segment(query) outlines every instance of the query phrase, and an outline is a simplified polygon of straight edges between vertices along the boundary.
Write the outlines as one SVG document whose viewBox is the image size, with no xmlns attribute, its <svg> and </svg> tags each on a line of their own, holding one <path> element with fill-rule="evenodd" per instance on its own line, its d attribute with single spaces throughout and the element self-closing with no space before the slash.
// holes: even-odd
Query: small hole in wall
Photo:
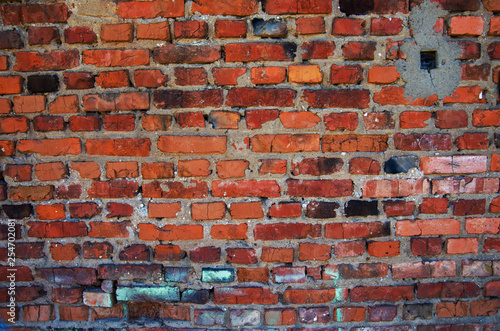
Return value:
<svg viewBox="0 0 500 331">
<path fill-rule="evenodd" d="M 437 56 L 436 51 L 422 51 L 420 54 L 421 69 L 429 71 L 436 68 L 437 66 L 436 67 L 437 59 L 436 61 Z"/>
</svg>

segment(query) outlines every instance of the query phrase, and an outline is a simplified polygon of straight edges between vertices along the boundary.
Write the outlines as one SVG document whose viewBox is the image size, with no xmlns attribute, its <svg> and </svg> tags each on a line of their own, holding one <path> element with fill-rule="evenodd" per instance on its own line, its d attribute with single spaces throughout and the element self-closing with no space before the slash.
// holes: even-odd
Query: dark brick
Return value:
<svg viewBox="0 0 500 331">
<path fill-rule="evenodd" d="M 412 168 L 418 167 L 419 158 L 416 156 L 409 155 L 411 156 L 401 156 L 391 157 L 384 165 L 384 171 L 391 174 L 402 173 L 402 172 L 406 173 Z"/>
<path fill-rule="evenodd" d="M 274 19 L 266 20 L 258 18 L 252 20 L 252 24 L 254 31 L 254 35 L 262 37 L 268 37 L 281 38 L 286 36 L 287 32 L 286 22 Z"/>
<path fill-rule="evenodd" d="M 427 319 L 432 319 L 433 317 L 433 304 L 410 304 L 408 305 L 404 305 L 403 308 L 403 319 L 406 320 L 414 320 L 418 318 Z"/>
<path fill-rule="evenodd" d="M 345 208 L 345 214 L 347 217 L 358 216 L 374 216 L 379 214 L 378 205 L 378 201 L 374 200 L 374 201 L 351 200 L 346 203 Z"/>
<path fill-rule="evenodd" d="M 374 7 L 374 0 L 340 0 L 339 3 L 340 7 L 340 11 L 344 12 L 347 15 L 362 15 L 367 14 L 373 11 Z"/>
<path fill-rule="evenodd" d="M 24 47 L 24 45 L 20 35 L 18 31 L 16 30 L 8 30 L 6 31 L 0 31 L 0 49 L 20 49 Z"/>
<path fill-rule="evenodd" d="M 59 88 L 59 79 L 57 75 L 38 75 L 34 76 L 29 76 L 27 82 L 27 88 L 30 93 L 47 93 L 56 92 Z"/>
<path fill-rule="evenodd" d="M 2 206 L 3 210 L 8 217 L 14 219 L 21 219 L 29 217 L 33 214 L 33 206 L 30 204 L 22 204 L 20 205 L 4 205 Z"/>
<path fill-rule="evenodd" d="M 313 218 L 323 219 L 328 218 L 336 218 L 336 209 L 340 207 L 339 203 L 333 202 L 312 201 L 308 204 L 306 212 L 306 217 Z"/>
<path fill-rule="evenodd" d="M 187 289 L 182 292 L 181 301 L 182 302 L 186 303 L 203 304 L 207 304 L 210 299 L 210 295 L 209 290 L 204 289 L 198 290 L 191 289 Z"/>
</svg>

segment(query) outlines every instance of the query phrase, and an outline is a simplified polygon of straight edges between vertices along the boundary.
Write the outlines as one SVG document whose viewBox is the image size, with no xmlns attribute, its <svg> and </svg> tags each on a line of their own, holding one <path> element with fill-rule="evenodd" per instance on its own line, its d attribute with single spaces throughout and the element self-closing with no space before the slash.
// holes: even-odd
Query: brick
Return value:
<svg viewBox="0 0 500 331">
<path fill-rule="evenodd" d="M 229 67 L 225 68 L 221 67 L 222 68 L 212 68 L 212 72 L 214 79 L 215 85 L 238 85 L 237 81 L 239 77 L 240 77 L 246 73 L 246 68 L 236 67 L 235 68 Z"/>
<path fill-rule="evenodd" d="M 227 262 L 237 264 L 253 264 L 257 263 L 256 251 L 254 249 L 248 248 L 227 248 L 226 250 L 227 258 Z"/>
<path fill-rule="evenodd" d="M 90 222 L 91 230 L 88 235 L 95 238 L 129 238 L 129 230 L 126 228 L 131 226 L 130 221 L 123 221 L 121 222 Z"/>
<path fill-rule="evenodd" d="M 256 42 L 254 43 L 238 43 L 228 44 L 225 46 L 226 58 L 225 57 L 226 62 L 245 62 L 268 61 L 289 61 L 294 59 L 296 50 L 296 45 L 291 43 L 270 43 Z"/>
<path fill-rule="evenodd" d="M 118 5 L 117 12 L 120 17 L 132 19 L 137 18 L 148 18 L 163 17 L 167 18 L 174 17 L 180 17 L 184 16 L 184 0 L 180 1 L 150 1 L 146 2 L 138 1 L 129 1 L 119 2 Z"/>
<path fill-rule="evenodd" d="M 64 30 L 64 41 L 69 44 L 75 44 L 79 43 L 88 44 L 92 44 L 97 42 L 97 36 L 91 27 L 79 26 L 81 27 L 69 27 Z"/>
<path fill-rule="evenodd" d="M 212 111 L 208 117 L 208 121 L 212 124 L 213 128 L 218 129 L 234 129 L 234 130 L 238 129 L 238 124 L 240 120 L 240 116 L 238 112 L 220 111 Z"/>
<path fill-rule="evenodd" d="M 336 47 L 333 41 L 326 41 L 316 40 L 318 41 L 304 42 L 300 48 L 305 52 L 302 56 L 303 60 L 316 59 L 326 59 L 334 55 L 334 51 Z"/>
<path fill-rule="evenodd" d="M 69 118 L 69 126 L 70 130 L 75 132 L 86 131 L 99 131 L 101 127 L 101 121 L 100 117 L 91 115 L 86 115 L 88 116 L 73 116 Z"/>
<path fill-rule="evenodd" d="M 172 124 L 172 116 L 168 115 L 143 115 L 142 118 L 142 126 L 144 130 L 149 131 L 168 131 L 170 128 Z"/>
<path fill-rule="evenodd" d="M 499 227 L 500 225 L 500 218 L 492 218 L 478 217 L 476 218 L 467 218 L 465 224 L 465 229 L 468 233 L 477 234 L 484 234 L 482 233 L 491 234 L 496 234 L 500 233 Z"/>
<path fill-rule="evenodd" d="M 31 181 L 32 179 L 32 167 L 33 166 L 29 165 L 6 164 L 3 171 L 3 176 L 8 177 L 17 182 L 27 181 Z"/>
<path fill-rule="evenodd" d="M 9 66 L 8 56 L 0 56 L 0 71 L 4 71 L 8 70 Z"/>
<path fill-rule="evenodd" d="M 92 73 L 84 72 L 66 72 L 62 75 L 64 75 L 64 83 L 67 89 L 89 89 L 94 87 L 94 77 Z"/>
<path fill-rule="evenodd" d="M 442 179 L 437 179 L 433 180 L 432 185 L 432 194 L 448 194 L 469 193 L 473 194 L 490 193 L 494 193 L 498 191 L 499 186 L 499 182 L 500 182 L 498 178 L 457 178 L 450 177 Z"/>
<path fill-rule="evenodd" d="M 229 224 L 225 225 L 213 225 L 211 229 L 211 236 L 213 239 L 234 240 L 243 240 L 247 239 L 247 224 L 242 223 L 244 224 L 234 225 Z"/>
<path fill-rule="evenodd" d="M 263 217 L 262 204 L 261 202 L 243 202 L 239 203 L 232 203 L 230 206 L 230 210 L 231 218 L 236 219 L 255 219 Z"/>
<path fill-rule="evenodd" d="M 497 198 L 493 198 L 491 202 L 489 207 L 489 211 L 493 213 L 500 213 L 500 197 L 495 197 Z M 500 164 L 500 160 L 496 161 Z"/>
<path fill-rule="evenodd" d="M 148 207 L 148 212 L 149 210 L 148 216 L 151 218 L 174 218 L 178 215 L 176 214 L 181 211 L 181 206 L 180 202 L 176 202 L 178 203 L 150 203 Z"/>
<path fill-rule="evenodd" d="M 53 305 L 34 305 L 32 306 L 24 306 L 22 312 L 23 316 L 23 320 L 27 322 L 45 322 L 50 321 L 55 319 L 55 313 Z"/>
<path fill-rule="evenodd" d="M 367 319 L 372 322 L 391 321 L 397 316 L 397 306 L 387 305 L 378 305 L 376 306 L 372 306 L 368 307 Z"/>
<path fill-rule="evenodd" d="M 131 216 L 133 212 L 133 208 L 131 205 L 124 203 L 120 203 L 111 202 L 107 203 L 106 208 L 108 210 L 108 214 L 106 216 L 107 218 L 120 217 L 124 217 Z"/>
<path fill-rule="evenodd" d="M 87 236 L 87 225 L 83 222 L 75 222 L 55 221 L 50 223 L 44 222 L 29 222 L 28 225 L 30 228 L 28 232 L 28 237 L 49 238 L 74 237 Z"/>
<path fill-rule="evenodd" d="M 353 131 L 357 128 L 358 124 L 358 117 L 356 113 L 352 112 L 347 112 L 343 113 L 332 113 L 324 115 L 324 120 L 325 126 L 328 130 L 335 131 L 348 130 Z"/>
<path fill-rule="evenodd" d="M 17 30 L 7 30 L 3 31 L 0 31 L 0 49 L 22 49 L 24 46 L 24 44 L 20 34 Z"/>
<path fill-rule="evenodd" d="M 397 221 L 396 226 L 396 235 L 405 236 L 418 236 L 441 235 L 458 235 L 460 231 L 460 221 L 453 219 L 432 219 L 428 220 L 414 220 L 416 221 L 407 220 Z"/>
<path fill-rule="evenodd" d="M 296 223 L 278 223 L 274 224 L 256 224 L 254 234 L 256 240 L 272 240 L 295 239 L 304 239 L 309 237 L 313 238 L 317 238 L 320 236 L 321 228 L 319 224 L 315 225 L 314 224 Z"/>
<path fill-rule="evenodd" d="M 390 230 L 387 222 L 372 222 L 368 223 L 329 223 L 325 225 L 325 238 L 334 239 L 344 239 L 363 238 L 367 238 L 384 237 L 390 235 Z"/>
<path fill-rule="evenodd" d="M 150 252 L 149 247 L 144 245 L 137 244 L 135 245 L 128 246 L 122 249 L 119 254 L 119 259 L 122 261 L 133 261 L 137 260 L 142 261 L 148 261 L 150 257 Z"/>
<path fill-rule="evenodd" d="M 264 321 L 266 325 L 294 325 L 297 320 L 297 316 L 296 312 L 294 308 L 277 308 L 273 309 L 265 309 L 264 314 Z"/>
<path fill-rule="evenodd" d="M 500 307 L 500 300 L 476 300 L 478 301 L 474 301 L 470 302 L 470 316 L 493 316 L 497 314 Z"/>
<path fill-rule="evenodd" d="M 286 289 L 283 294 L 283 302 L 293 304 L 320 304 L 329 303 L 333 302 L 340 301 L 347 297 L 347 291 L 339 288 L 332 288 L 330 289 L 327 288 L 323 289 Z"/>
<path fill-rule="evenodd" d="M 412 254 L 417 255 L 437 255 L 441 253 L 443 246 L 443 240 L 440 238 L 411 238 L 411 248 Z"/>
<path fill-rule="evenodd" d="M 436 118 L 435 123 L 436 127 L 443 129 L 463 128 L 468 126 L 468 117 L 467 113 L 463 110 L 451 110 L 447 111 L 443 110 L 444 111 L 436 111 Z"/>
<path fill-rule="evenodd" d="M 49 44 L 54 41 L 55 42 L 60 42 L 59 30 L 55 27 L 28 27 L 28 42 L 30 45 L 34 45 Z"/>
<path fill-rule="evenodd" d="M 62 138 L 60 139 L 51 139 L 29 140 L 21 140 L 17 143 L 17 147 L 18 151 L 22 153 L 29 154 L 37 153 L 44 156 L 74 155 L 77 155 L 81 153 L 81 149 L 80 140 L 77 138 Z"/>
<path fill-rule="evenodd" d="M 325 33 L 325 20 L 321 17 L 302 17 L 295 20 L 296 29 L 299 35 L 320 34 Z"/>
<path fill-rule="evenodd" d="M 71 261 L 75 259 L 79 254 L 80 250 L 80 245 L 74 244 L 69 244 L 63 245 L 65 244 L 52 243 L 50 246 L 50 252 L 53 260 L 60 261 Z"/>
<path fill-rule="evenodd" d="M 149 50 L 143 49 L 130 49 L 126 50 L 112 49 L 102 49 L 100 50 L 87 50 L 82 52 L 82 60 L 84 64 L 93 65 L 100 67 L 131 66 L 149 65 Z"/>
<path fill-rule="evenodd" d="M 241 38 L 246 37 L 247 33 L 247 24 L 245 21 L 233 20 L 216 20 L 214 25 L 215 33 L 216 38 Z"/>
<path fill-rule="evenodd" d="M 376 17 L 371 19 L 370 32 L 373 35 L 381 36 L 396 35 L 402 31 L 403 27 L 403 22 L 401 19 L 392 17 L 391 18 L 383 17 Z"/>
<path fill-rule="evenodd" d="M 257 84 L 276 84 L 283 83 L 286 79 L 286 68 L 282 67 L 258 67 L 251 69 L 251 79 L 252 83 Z"/>
<path fill-rule="evenodd" d="M 472 122 L 474 126 L 479 127 L 495 126 L 496 127 L 500 126 L 500 110 L 474 110 L 473 115 Z"/>
<path fill-rule="evenodd" d="M 128 75 L 128 71 L 124 70 L 119 71 L 115 71 L 103 72 L 95 77 L 95 81 L 97 85 L 103 88 L 112 88 L 129 87 L 130 83 Z"/>
<path fill-rule="evenodd" d="M 133 39 L 133 33 L 134 29 L 133 24 L 125 23 L 120 24 L 105 24 L 101 25 L 101 31 L 100 35 L 101 37 L 101 41 L 106 42 L 131 42 Z"/>
<path fill-rule="evenodd" d="M 469 149 L 487 149 L 489 144 L 488 139 L 488 133 L 464 133 L 464 135 L 457 137 L 454 143 L 456 147 L 460 150 Z"/>
<path fill-rule="evenodd" d="M 486 202 L 484 199 L 480 200 L 472 200 L 460 199 L 452 202 L 453 211 L 453 215 L 460 216 L 472 215 L 483 214 L 486 212 Z"/>
<path fill-rule="evenodd" d="M 15 147 L 14 142 L 10 141 L 2 140 L 0 140 L 0 156 L 13 156 L 15 153 Z"/>
<path fill-rule="evenodd" d="M 137 195 L 139 190 L 138 184 L 136 181 L 126 180 L 112 180 L 108 181 L 93 181 L 90 188 L 88 192 L 89 197 L 94 198 L 131 198 Z"/>
<path fill-rule="evenodd" d="M 482 34 L 484 26 L 484 21 L 483 17 L 477 16 L 455 16 L 450 18 L 449 27 L 449 36 L 478 36 Z"/>
<path fill-rule="evenodd" d="M 174 21 L 174 38 L 178 39 L 187 38 L 206 38 L 208 34 L 208 25 L 205 21 L 192 20 L 188 21 Z"/>
<path fill-rule="evenodd" d="M 372 113 L 365 113 L 363 117 L 364 121 L 365 128 L 368 130 L 384 130 L 393 129 L 395 126 L 394 120 L 391 113 L 387 112 L 376 112 Z"/>
<path fill-rule="evenodd" d="M 200 225 L 181 225 L 177 226 L 173 225 L 167 225 L 161 228 L 158 227 L 152 224 L 142 224 L 138 226 L 139 232 L 139 238 L 143 240 L 196 240 L 203 239 L 203 227 Z"/>
<path fill-rule="evenodd" d="M 347 257 L 354 257 L 363 255 L 366 251 L 366 245 L 365 241 L 361 240 L 356 240 L 358 241 L 351 241 L 343 242 L 335 244 L 334 249 L 335 256 L 340 258 Z"/>
<path fill-rule="evenodd" d="M 221 51 L 220 46 L 202 46 L 180 45 L 167 45 L 153 50 L 153 57 L 154 61 L 160 64 L 181 63 L 197 64 L 210 63 L 214 62 L 220 59 L 221 55 Z"/>
<path fill-rule="evenodd" d="M 103 118 L 103 129 L 107 131 L 133 131 L 135 128 L 135 115 L 127 114 L 105 114 Z"/>
<path fill-rule="evenodd" d="M 480 288 L 476 284 L 468 282 L 443 282 L 441 283 L 429 283 L 423 284 L 421 283 L 417 285 L 417 297 L 422 299 L 435 298 L 462 298 L 473 297 L 478 296 L 480 292 Z"/>
<path fill-rule="evenodd" d="M 197 199 L 204 198 L 208 196 L 208 187 L 206 182 L 197 181 L 183 182 L 177 182 L 174 181 L 170 182 L 154 182 L 143 184 L 143 195 L 146 197 L 184 199 Z"/>
<path fill-rule="evenodd" d="M 400 114 L 400 128 L 403 129 L 420 128 L 424 128 L 428 126 L 428 123 L 424 123 L 431 118 L 431 112 L 413 111 L 405 111 Z M 436 118 L 440 115 L 438 110 Z M 437 124 L 437 118 L 436 121 Z"/>
<path fill-rule="evenodd" d="M 365 318 L 366 308 L 362 307 L 342 307 L 334 309 L 334 315 L 333 317 L 335 321 L 342 322 L 360 322 L 364 321 Z"/>
<path fill-rule="evenodd" d="M 218 136 L 207 137 L 187 136 L 161 136 L 158 141 L 158 148 L 162 151 L 168 153 L 193 153 L 200 154 L 225 153 L 226 149 L 226 137 Z"/>
<path fill-rule="evenodd" d="M 79 65 L 79 51 L 75 49 L 67 50 L 68 51 L 58 50 L 44 53 L 34 52 L 18 52 L 14 53 L 17 59 L 17 64 L 14 68 L 14 70 L 23 72 L 38 71 L 57 71 L 70 69 Z"/>
<path fill-rule="evenodd" d="M 193 220 L 214 220 L 221 219 L 225 216 L 226 207 L 223 202 L 213 202 L 209 203 L 193 203 L 191 206 L 191 212 Z"/>
<path fill-rule="evenodd" d="M 356 287 L 351 290 L 351 302 L 378 301 L 387 301 L 396 302 L 402 300 L 414 300 L 414 286 L 381 286 L 379 287 Z"/>
<path fill-rule="evenodd" d="M 483 95 L 483 89 L 478 86 L 471 86 L 469 87 L 459 87 L 454 91 L 452 95 L 444 98 L 443 100 L 443 104 L 460 103 L 469 104 L 480 103 L 484 103 L 486 102 Z"/>
<path fill-rule="evenodd" d="M 377 257 L 385 257 L 398 256 L 400 253 L 400 242 L 398 241 L 391 241 L 379 242 L 374 241 L 368 243 L 368 251 L 369 255 Z"/>
<path fill-rule="evenodd" d="M 407 151 L 419 151 L 426 150 L 424 151 L 435 150 L 451 150 L 451 136 L 448 134 L 420 134 L 414 133 L 405 135 L 401 133 L 396 133 L 394 136 L 395 147 L 400 150 Z"/>
<path fill-rule="evenodd" d="M 375 92 L 373 97 L 373 101 L 381 105 L 401 105 L 422 106 L 426 106 L 428 107 L 434 105 L 437 101 L 437 96 L 436 94 L 429 96 L 425 98 L 418 98 L 412 101 L 411 97 L 404 97 L 404 88 L 395 86 L 386 86 L 381 89 L 380 92 Z"/>
<path fill-rule="evenodd" d="M 175 68 L 174 70 L 176 79 L 175 83 L 180 86 L 203 85 L 207 85 L 207 72 L 202 68 Z"/>
<path fill-rule="evenodd" d="M 487 171 L 487 157 L 479 155 L 458 155 L 454 156 L 441 156 L 443 157 L 434 156 L 422 157 L 420 168 L 426 174 L 440 173 L 443 174 L 448 173 L 452 174 L 457 173 L 457 174 L 464 173 L 481 173 Z"/>
<path fill-rule="evenodd" d="M 399 79 L 401 75 L 397 72 L 397 68 L 394 66 L 375 66 L 369 69 L 368 76 L 368 82 L 370 83 L 383 84 L 387 84 L 392 83 Z"/>
<path fill-rule="evenodd" d="M 260 160 L 261 164 L 260 168 L 259 169 L 259 174 L 261 175 L 271 173 L 279 174 L 283 174 L 286 172 L 287 164 L 286 160 L 272 159 L 268 160 Z"/>
<path fill-rule="evenodd" d="M 186 252 L 180 249 L 180 247 L 175 245 L 158 245 L 155 247 L 154 254 L 154 258 L 159 261 L 179 261 L 183 259 L 186 255 Z"/>
<path fill-rule="evenodd" d="M 288 81 L 294 83 L 301 83 L 305 84 L 322 83 L 323 75 L 318 65 L 289 65 L 288 68 Z"/>
<path fill-rule="evenodd" d="M 59 317 L 61 321 L 88 321 L 89 317 L 89 307 L 85 306 L 59 306 Z"/>
<path fill-rule="evenodd" d="M 261 260 L 265 262 L 270 262 L 289 263 L 293 262 L 293 249 L 291 248 L 269 247 L 265 246 L 262 249 L 262 251 Z"/>
<path fill-rule="evenodd" d="M 374 60 L 374 55 L 376 46 L 376 42 L 358 42 L 352 41 L 346 43 L 342 48 L 342 56 L 348 60 Z"/>
<path fill-rule="evenodd" d="M 127 110 L 144 110 L 149 109 L 149 94 L 141 92 L 132 92 L 128 93 L 117 93 L 95 94 L 91 94 L 83 96 L 83 107 L 85 111 L 92 112 L 116 111 Z"/>
<path fill-rule="evenodd" d="M 298 0 L 264 0 L 263 5 L 264 11 L 271 15 L 290 14 L 329 14 L 332 10 L 332 4 L 330 1 L 322 0 L 316 0 L 304 3 Z"/>
<path fill-rule="evenodd" d="M 306 101 L 309 105 L 315 108 L 367 108 L 369 103 L 369 90 L 354 89 L 330 90 L 322 89 L 324 90 L 304 90 L 302 100 Z"/>
<path fill-rule="evenodd" d="M 4 134 L 19 132 L 28 132 L 29 128 L 29 122 L 27 118 L 23 116 L 7 116 L 9 117 L 4 117 L 0 118 L 0 132 Z"/>
<path fill-rule="evenodd" d="M 299 248 L 299 255 L 298 257 L 299 261 L 326 261 L 330 259 L 331 255 L 332 249 L 331 245 L 322 244 L 304 243 L 300 243 Z"/>
<path fill-rule="evenodd" d="M 106 174 L 107 178 L 111 179 L 122 178 L 131 178 L 138 177 L 139 173 L 138 172 L 138 166 L 137 162 L 107 162 L 106 165 Z"/>
<path fill-rule="evenodd" d="M 19 113 L 32 113 L 41 112 L 45 110 L 45 106 L 46 100 L 44 96 L 38 95 L 27 95 L 25 96 L 15 96 L 13 101 L 14 107 L 13 106 L 14 112 Z"/>
<path fill-rule="evenodd" d="M 67 167 L 61 162 L 55 162 L 51 163 L 35 164 L 35 172 L 38 179 L 42 181 L 48 181 L 57 180 L 65 178 L 68 174 Z"/>
<path fill-rule="evenodd" d="M 473 254 L 478 252 L 478 238 L 451 238 L 447 240 L 447 254 Z"/>
<path fill-rule="evenodd" d="M 154 92 L 154 97 L 153 101 L 156 106 L 160 108 L 193 108 L 214 107 L 216 108 L 222 106 L 223 100 L 222 91 L 217 89 L 211 89 L 213 90 L 195 91 L 165 90 L 158 90 Z"/>
<path fill-rule="evenodd" d="M 85 144 L 86 150 L 89 155 L 103 155 L 126 156 L 149 156 L 150 150 L 150 143 L 149 139 L 88 139 Z"/>
<path fill-rule="evenodd" d="M 365 21 L 362 19 L 340 18 L 334 18 L 332 25 L 332 35 L 349 36 L 361 36 L 366 32 L 364 31 Z"/>
<path fill-rule="evenodd" d="M 57 114 L 76 113 L 79 111 L 79 103 L 78 96 L 74 95 L 69 95 L 65 96 L 60 96 L 54 99 L 54 101 L 50 102 L 48 106 L 49 113 L 53 114 Z"/>
<path fill-rule="evenodd" d="M 462 74 L 461 79 L 464 80 L 487 81 L 491 71 L 491 66 L 488 64 L 478 65 L 464 64 L 466 65 L 462 65 Z"/>
<path fill-rule="evenodd" d="M 333 202 L 311 201 L 307 206 L 306 213 L 306 217 L 319 219 L 334 218 L 337 216 L 336 209 L 340 207 L 339 203 Z M 297 213 L 296 217 L 300 216 L 300 210 L 299 208 Z"/>
<path fill-rule="evenodd" d="M 227 106 L 236 107 L 287 107 L 291 106 L 296 95 L 295 91 L 288 89 L 258 88 L 234 88 L 229 90 L 227 97 L 226 104 Z"/>
</svg>

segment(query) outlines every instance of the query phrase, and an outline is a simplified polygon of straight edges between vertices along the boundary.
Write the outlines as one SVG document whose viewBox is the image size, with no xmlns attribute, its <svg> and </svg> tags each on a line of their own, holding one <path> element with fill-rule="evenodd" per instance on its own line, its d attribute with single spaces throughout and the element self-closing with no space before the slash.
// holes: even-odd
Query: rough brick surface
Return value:
<svg viewBox="0 0 500 331">
<path fill-rule="evenodd" d="M 15 313 L 13 329 L 207 330 L 358 331 L 497 330 L 500 326 L 500 89 L 500 1 L 494 0 L 154 0 L 31 1 L 11 0 L 0 3 L 0 321 L 10 330 L 9 318 Z M 420 52 L 436 50 L 437 69 L 421 69 Z M 14 252 L 16 273 L 15 309 L 10 310 L 10 262 Z M 437 73 L 443 66 L 451 68 L 442 79 Z M 447 62 L 445 48 L 456 57 Z M 428 31 L 422 39 L 422 19 Z M 410 77 L 404 73 L 410 68 L 416 72 Z M 419 86 L 426 80 L 433 88 Z"/>
</svg>

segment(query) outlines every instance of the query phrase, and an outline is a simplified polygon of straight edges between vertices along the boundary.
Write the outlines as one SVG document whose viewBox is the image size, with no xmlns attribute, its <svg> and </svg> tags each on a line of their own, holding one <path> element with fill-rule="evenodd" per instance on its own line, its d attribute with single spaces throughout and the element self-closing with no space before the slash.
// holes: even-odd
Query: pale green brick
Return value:
<svg viewBox="0 0 500 331">
<path fill-rule="evenodd" d="M 119 287 L 116 291 L 116 296 L 118 301 L 156 301 L 160 302 L 169 301 L 171 302 L 180 300 L 180 295 L 179 288 L 175 287 L 164 286 L 162 287 Z"/>
<path fill-rule="evenodd" d="M 202 273 L 202 282 L 223 283 L 228 283 L 234 281 L 234 270 L 232 269 L 203 268 Z"/>
</svg>

